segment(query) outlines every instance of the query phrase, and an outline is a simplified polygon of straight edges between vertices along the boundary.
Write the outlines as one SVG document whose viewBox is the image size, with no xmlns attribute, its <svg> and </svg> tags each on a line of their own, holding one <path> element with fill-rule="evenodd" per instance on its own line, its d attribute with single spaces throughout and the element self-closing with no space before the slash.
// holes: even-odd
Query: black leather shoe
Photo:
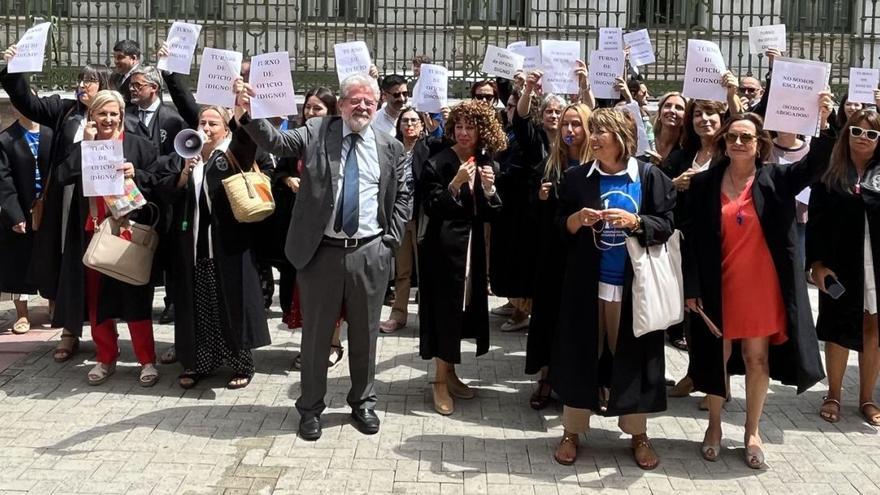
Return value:
<svg viewBox="0 0 880 495">
<path fill-rule="evenodd" d="M 159 319 L 159 324 L 169 324 L 173 322 L 175 317 L 175 312 L 173 304 L 166 306 Z"/>
<path fill-rule="evenodd" d="M 319 416 L 304 417 L 300 420 L 298 433 L 301 438 L 308 441 L 316 441 L 322 436 L 322 429 Z"/>
<path fill-rule="evenodd" d="M 354 426 L 361 432 L 365 434 L 370 435 L 377 433 L 380 427 L 380 421 L 373 409 L 353 409 L 351 415 L 354 420 Z"/>
</svg>

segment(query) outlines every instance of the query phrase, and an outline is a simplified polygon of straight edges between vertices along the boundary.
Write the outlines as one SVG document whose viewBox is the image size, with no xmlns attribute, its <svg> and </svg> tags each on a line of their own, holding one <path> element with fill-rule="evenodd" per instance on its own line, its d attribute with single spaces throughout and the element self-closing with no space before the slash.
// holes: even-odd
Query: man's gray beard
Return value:
<svg viewBox="0 0 880 495">
<path fill-rule="evenodd" d="M 368 119 L 362 123 L 356 119 L 353 118 L 345 122 L 351 130 L 358 133 L 364 129 L 372 122 Z"/>
</svg>

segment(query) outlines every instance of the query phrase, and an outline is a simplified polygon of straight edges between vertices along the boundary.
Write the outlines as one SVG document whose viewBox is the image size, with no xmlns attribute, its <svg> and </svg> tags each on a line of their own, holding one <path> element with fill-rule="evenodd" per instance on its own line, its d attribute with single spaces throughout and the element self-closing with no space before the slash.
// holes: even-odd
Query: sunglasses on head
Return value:
<svg viewBox="0 0 880 495">
<path fill-rule="evenodd" d="M 865 129 L 860 127 L 854 126 L 849 126 L 850 135 L 853 137 L 859 137 L 864 136 L 871 141 L 877 141 L 880 136 L 880 131 L 875 130 L 871 129 Z"/>
<path fill-rule="evenodd" d="M 749 133 L 738 133 L 728 132 L 724 134 L 724 138 L 726 142 L 732 144 L 738 141 L 744 144 L 749 144 L 753 142 L 757 137 Z"/>
</svg>

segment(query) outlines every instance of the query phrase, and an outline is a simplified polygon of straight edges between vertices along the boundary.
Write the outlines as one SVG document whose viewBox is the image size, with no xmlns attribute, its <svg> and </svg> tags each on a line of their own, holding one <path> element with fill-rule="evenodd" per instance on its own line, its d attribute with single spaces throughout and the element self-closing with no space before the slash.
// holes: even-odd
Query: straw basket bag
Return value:
<svg viewBox="0 0 880 495">
<path fill-rule="evenodd" d="M 237 221 L 241 223 L 251 223 L 258 222 L 266 218 L 274 212 L 275 204 L 271 189 L 271 180 L 260 171 L 255 162 L 252 167 L 252 171 L 244 172 L 233 156 L 227 155 L 225 158 L 237 172 L 221 181 L 230 204 L 233 214 Z"/>
</svg>

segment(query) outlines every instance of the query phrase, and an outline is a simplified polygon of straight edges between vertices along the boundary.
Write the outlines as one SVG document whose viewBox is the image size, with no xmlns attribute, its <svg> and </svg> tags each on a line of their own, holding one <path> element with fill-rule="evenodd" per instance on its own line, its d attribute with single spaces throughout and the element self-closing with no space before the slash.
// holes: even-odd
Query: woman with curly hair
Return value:
<svg viewBox="0 0 880 495">
<path fill-rule="evenodd" d="M 507 147 L 506 137 L 492 109 L 483 103 L 471 100 L 462 103 L 452 109 L 446 128 L 447 137 L 454 141 L 454 145 L 426 161 L 419 186 L 426 220 L 423 237 L 418 246 L 420 289 L 419 319 L 420 323 L 420 354 L 423 359 L 435 359 L 436 373 L 433 383 L 433 398 L 435 410 L 442 415 L 451 415 L 454 409 L 453 397 L 469 399 L 475 396 L 474 392 L 457 377 L 454 366 L 461 361 L 460 342 L 462 338 L 476 338 L 478 355 L 486 353 L 489 347 L 489 329 L 484 224 L 494 217 L 501 205 L 494 183 L 497 166 L 491 156 Z"/>
</svg>

